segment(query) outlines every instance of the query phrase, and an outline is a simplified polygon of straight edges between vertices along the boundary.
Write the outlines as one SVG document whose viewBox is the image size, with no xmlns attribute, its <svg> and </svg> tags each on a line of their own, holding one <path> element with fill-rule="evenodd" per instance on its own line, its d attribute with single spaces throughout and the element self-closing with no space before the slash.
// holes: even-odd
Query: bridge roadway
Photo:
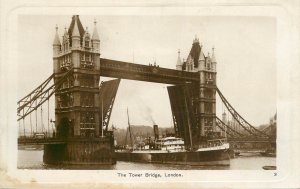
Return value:
<svg viewBox="0 0 300 189">
<path fill-rule="evenodd" d="M 41 144 L 39 145 L 48 144 L 65 144 L 71 141 L 72 142 L 81 142 L 88 141 L 101 142 L 105 140 L 109 140 L 110 139 L 104 138 L 95 138 L 97 137 L 90 138 L 72 137 L 67 139 L 57 138 L 50 138 L 44 137 L 46 138 L 42 138 L 24 137 L 26 138 L 21 137 L 23 138 L 18 138 L 18 145 L 36 145 Z"/>
<path fill-rule="evenodd" d="M 255 137 L 241 137 L 237 138 L 227 138 L 228 143 L 229 142 L 242 143 L 276 143 L 276 139 L 274 138 L 269 138 L 265 137 L 261 138 Z"/>
<path fill-rule="evenodd" d="M 18 138 L 18 144 L 21 145 L 40 144 L 64 144 L 68 142 L 70 140 L 74 141 L 74 140 L 78 141 L 89 140 L 100 141 L 104 139 L 98 138 L 72 138 L 65 140 L 67 139 L 53 138 L 37 138 L 27 137 L 25 138 Z M 262 138 L 228 138 L 228 142 L 241 143 L 276 143 L 276 140 L 274 139 Z"/>
<path fill-rule="evenodd" d="M 100 58 L 100 75 L 106 77 L 110 77 L 142 81 L 161 83 L 168 84 L 181 84 L 187 82 L 200 82 L 200 76 L 199 72 L 192 72 L 180 71 L 172 69 L 162 68 L 158 66 L 150 65 L 144 65 L 131 63 L 108 59 Z"/>
<path fill-rule="evenodd" d="M 64 140 L 57 138 L 37 138 L 27 137 L 25 138 L 18 138 L 18 142 L 19 146 L 21 144 L 25 145 L 28 144 L 26 145 L 33 144 L 31 145 L 36 144 L 65 144 L 66 142 L 66 140 Z"/>
</svg>

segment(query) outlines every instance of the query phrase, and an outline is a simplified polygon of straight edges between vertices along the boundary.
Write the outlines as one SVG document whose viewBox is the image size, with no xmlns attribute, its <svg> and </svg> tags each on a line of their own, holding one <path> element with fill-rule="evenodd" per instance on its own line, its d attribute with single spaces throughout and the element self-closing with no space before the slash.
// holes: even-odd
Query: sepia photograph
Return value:
<svg viewBox="0 0 300 189">
<path fill-rule="evenodd" d="M 18 168 L 41 169 L 191 169 L 209 170 L 211 169 L 244 170 L 276 169 L 276 23 L 274 18 L 262 17 L 232 17 L 158 16 L 85 16 L 78 15 L 60 16 L 20 15 L 18 33 L 20 70 L 18 110 L 19 133 L 18 138 Z"/>
<path fill-rule="evenodd" d="M 144 183 L 152 184 L 157 188 L 171 187 L 175 188 L 190 187 L 241 188 L 255 186 L 268 188 L 300 185 L 296 178 L 300 175 L 298 122 L 299 118 L 299 92 L 296 86 L 300 79 L 298 61 L 299 55 L 296 31 L 300 31 L 299 24 L 295 23 L 300 17 L 294 2 L 272 5 L 257 4 L 240 6 L 227 3 L 223 4 L 177 3 L 169 3 L 114 4 L 102 2 L 94 6 L 78 3 L 73 7 L 67 4 L 53 6 L 48 3 L 35 7 L 17 7 L 7 4 L 2 14 L 1 37 L 1 94 L 0 161 L 1 169 L 0 182 L 8 184 L 0 187 L 48 187 L 52 185 L 75 188 L 93 187 L 147 187 Z"/>
</svg>

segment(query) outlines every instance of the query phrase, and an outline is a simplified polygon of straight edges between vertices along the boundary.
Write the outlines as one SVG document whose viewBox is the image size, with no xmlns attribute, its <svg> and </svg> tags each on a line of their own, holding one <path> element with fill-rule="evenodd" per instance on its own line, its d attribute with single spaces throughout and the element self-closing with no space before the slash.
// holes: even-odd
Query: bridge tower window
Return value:
<svg viewBox="0 0 300 189">
<path fill-rule="evenodd" d="M 81 106 L 84 107 L 93 107 L 94 103 L 94 95 L 93 93 L 83 92 L 81 94 Z"/>
</svg>

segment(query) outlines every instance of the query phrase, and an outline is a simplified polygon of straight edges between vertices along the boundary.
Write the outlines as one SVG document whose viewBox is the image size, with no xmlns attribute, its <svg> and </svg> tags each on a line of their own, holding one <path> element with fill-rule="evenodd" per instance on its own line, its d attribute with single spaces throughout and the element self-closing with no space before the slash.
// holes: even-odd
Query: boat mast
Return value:
<svg viewBox="0 0 300 189">
<path fill-rule="evenodd" d="M 133 148 L 133 142 L 131 129 L 130 125 L 129 116 L 128 109 L 127 107 L 127 111 L 128 123 L 128 127 L 130 138 L 130 140 L 132 148 Z"/>
<path fill-rule="evenodd" d="M 124 144 L 126 148 L 127 142 L 128 131 L 128 127 L 126 130 L 125 143 Z"/>
</svg>

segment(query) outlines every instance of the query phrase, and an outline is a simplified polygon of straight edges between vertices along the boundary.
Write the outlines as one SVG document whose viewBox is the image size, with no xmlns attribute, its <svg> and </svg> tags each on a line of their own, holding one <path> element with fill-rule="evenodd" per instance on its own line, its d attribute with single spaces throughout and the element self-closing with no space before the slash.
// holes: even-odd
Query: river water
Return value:
<svg viewBox="0 0 300 189">
<path fill-rule="evenodd" d="M 262 166 L 276 166 L 276 157 L 264 157 L 259 154 L 251 153 L 245 153 L 230 160 L 230 166 L 192 166 L 176 165 L 154 164 L 144 163 L 122 162 L 117 161 L 116 165 L 108 166 L 104 166 L 96 168 L 100 170 L 190 170 L 194 169 L 201 170 L 262 170 Z M 18 161 L 17 166 L 21 169 L 66 169 L 62 166 L 51 166 L 43 164 L 43 150 L 18 150 Z M 81 169 L 86 169 L 85 167 Z"/>
</svg>

